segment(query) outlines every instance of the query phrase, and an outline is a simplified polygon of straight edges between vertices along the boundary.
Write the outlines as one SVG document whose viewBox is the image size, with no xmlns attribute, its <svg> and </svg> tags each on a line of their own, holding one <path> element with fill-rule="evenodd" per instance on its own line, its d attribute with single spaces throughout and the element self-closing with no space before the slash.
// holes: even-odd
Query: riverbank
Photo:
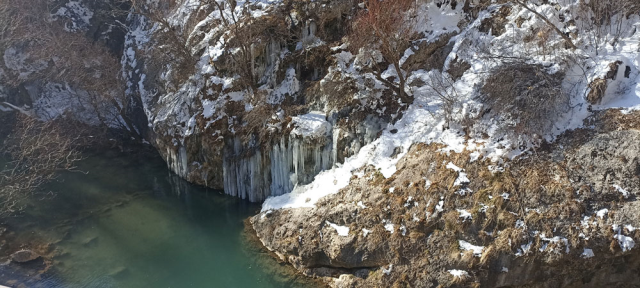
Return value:
<svg viewBox="0 0 640 288">
<path fill-rule="evenodd" d="M 253 217 L 251 221 L 260 239 L 282 261 L 288 262 L 304 275 L 323 278 L 332 287 L 464 287 L 634 287 L 640 262 L 640 252 L 635 246 L 640 236 L 639 200 L 637 196 L 640 191 L 640 129 L 638 112 L 622 113 L 612 110 L 596 114 L 592 127 L 565 133 L 554 142 L 514 160 L 495 163 L 484 157 L 476 157 L 468 151 L 457 153 L 437 144 L 416 144 L 398 161 L 396 173 L 386 179 L 371 165 L 358 170 L 349 185 L 336 194 L 323 198 L 310 208 L 267 210 Z"/>
</svg>

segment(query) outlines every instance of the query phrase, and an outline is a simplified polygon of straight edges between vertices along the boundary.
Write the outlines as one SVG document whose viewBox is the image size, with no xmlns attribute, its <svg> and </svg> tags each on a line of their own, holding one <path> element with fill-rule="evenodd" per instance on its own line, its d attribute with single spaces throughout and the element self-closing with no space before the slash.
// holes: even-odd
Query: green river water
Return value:
<svg viewBox="0 0 640 288">
<path fill-rule="evenodd" d="M 222 195 L 218 192 L 191 185 L 170 174 L 162 160 L 156 157 L 133 157 L 111 152 L 97 156 L 89 156 L 79 164 L 79 169 L 85 173 L 66 173 L 49 188 L 54 194 L 30 207 L 25 215 L 17 219 L 24 229 L 32 229 L 52 240 L 55 249 L 53 265 L 33 286 L 42 287 L 271 287 L 312 287 L 301 278 L 292 274 L 290 268 L 276 262 L 254 241 L 248 240 L 243 221 L 260 210 L 258 205 Z"/>
</svg>

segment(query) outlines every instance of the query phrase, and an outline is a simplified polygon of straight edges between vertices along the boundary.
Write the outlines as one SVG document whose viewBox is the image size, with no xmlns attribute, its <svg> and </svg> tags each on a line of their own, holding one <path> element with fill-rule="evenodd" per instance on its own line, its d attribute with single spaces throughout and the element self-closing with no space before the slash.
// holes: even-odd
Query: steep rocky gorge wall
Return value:
<svg viewBox="0 0 640 288">
<path fill-rule="evenodd" d="M 290 38 L 280 39 L 273 35 L 258 39 L 250 48 L 250 70 L 257 82 L 257 87 L 246 89 L 237 75 L 226 70 L 239 69 L 237 63 L 228 66 L 231 48 L 219 45 L 221 39 L 231 28 L 225 26 L 219 12 L 211 7 L 193 10 L 181 5 L 168 20 L 175 21 L 176 29 L 186 29 L 188 21 L 199 21 L 189 38 L 204 40 L 190 43 L 195 59 L 200 58 L 192 75 L 182 75 L 183 79 L 172 78 L 168 75 L 178 68 L 170 65 L 166 66 L 149 57 L 149 50 L 158 32 L 156 24 L 143 17 L 131 16 L 129 20 L 131 31 L 127 34 L 123 62 L 131 96 L 140 98 L 150 123 L 149 140 L 166 160 L 171 170 L 189 181 L 217 189 L 224 189 L 227 194 L 257 202 L 290 192 L 296 186 L 310 183 L 319 172 L 332 168 L 358 152 L 360 148 L 376 139 L 380 132 L 391 120 L 392 108 L 378 114 L 366 111 L 374 100 L 354 100 L 358 90 L 351 81 L 333 80 L 327 82 L 327 76 L 336 64 L 329 47 L 340 47 L 341 42 L 327 42 L 342 38 L 329 32 L 344 33 L 345 18 L 353 14 L 354 3 L 325 1 L 328 9 L 345 6 L 320 26 L 317 14 L 309 16 L 310 11 L 300 10 L 292 11 L 288 20 Z M 240 3 L 236 10 L 225 13 L 239 13 L 238 18 L 247 17 L 240 9 L 248 9 L 258 13 L 280 14 L 280 4 L 273 5 Z M 307 9 L 325 9 L 312 3 Z M 190 19 L 209 13 L 208 18 Z M 253 15 L 255 21 L 266 18 Z M 396 101 L 392 98 L 384 101 Z"/>
</svg>

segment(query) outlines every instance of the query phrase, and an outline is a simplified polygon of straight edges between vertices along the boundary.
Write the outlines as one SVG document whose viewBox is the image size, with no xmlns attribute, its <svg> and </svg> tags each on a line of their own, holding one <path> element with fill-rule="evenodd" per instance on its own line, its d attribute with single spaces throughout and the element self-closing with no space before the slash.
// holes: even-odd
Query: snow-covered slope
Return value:
<svg viewBox="0 0 640 288">
<path fill-rule="evenodd" d="M 558 113 L 551 130 L 540 136 L 551 142 L 564 131 L 583 127 L 583 120 L 596 110 L 618 108 L 628 111 L 640 109 L 640 34 L 636 29 L 640 24 L 640 15 L 611 20 L 621 27 L 616 35 L 605 35 L 609 40 L 618 37 L 615 42 L 598 43 L 598 52 L 591 42 L 595 32 L 572 26 L 565 28 L 567 32 L 577 30 L 577 36 L 573 40 L 579 47 L 576 51 L 559 48 L 565 40 L 553 35 L 542 45 L 550 47 L 550 51 L 544 51 L 535 43 L 527 43 L 523 38 L 540 29 L 548 28 L 548 24 L 531 12 L 517 5 L 505 4 L 494 4 L 481 11 L 477 19 L 467 25 L 463 31 L 449 40 L 453 47 L 446 60 L 444 70 L 451 69 L 452 61 L 465 61 L 471 66 L 459 79 L 445 86 L 426 85 L 409 87 L 415 100 L 397 123 L 388 125 L 378 139 L 364 147 L 361 151 L 333 169 L 321 173 L 313 183 L 295 188 L 293 193 L 267 199 L 263 206 L 263 211 L 284 208 L 311 207 L 322 197 L 335 193 L 349 184 L 350 178 L 363 166 L 372 165 L 387 178 L 396 172 L 396 164 L 405 153 L 393 153 L 398 149 L 406 152 L 415 143 L 440 143 L 445 145 L 443 151 L 471 151 L 474 158 L 487 157 L 499 163 L 530 152 L 539 142 L 534 138 L 510 132 L 505 133 L 503 128 L 512 124 L 491 113 L 479 116 L 482 111 L 489 109 L 479 100 L 480 88 L 491 70 L 514 60 L 529 64 L 540 64 L 551 75 L 564 73 L 563 88 L 570 97 L 570 104 Z M 463 19 L 460 5 L 456 11 L 436 7 L 435 3 L 423 5 L 424 15 L 428 15 L 420 27 L 426 29 L 435 27 L 436 31 L 456 31 Z M 608 86 L 600 103 L 591 106 L 585 97 L 590 90 L 589 84 L 608 73 L 610 64 L 617 61 L 621 63 L 614 80 L 607 80 Z M 536 10 L 552 20 L 555 26 L 566 26 L 558 21 L 560 14 L 569 19 L 577 16 L 577 2 L 562 1 L 560 6 L 552 4 L 534 6 Z M 465 118 L 477 119 L 470 129 L 473 133 L 465 133 L 465 127 L 459 124 L 448 125 L 446 108 L 441 96 L 442 92 L 435 89 L 443 89 L 448 94 L 455 95 L 457 103 L 453 110 L 454 122 L 462 123 Z M 509 7 L 510 12 L 506 17 L 505 32 L 498 36 L 481 32 L 483 22 L 499 15 L 504 7 Z M 424 83 L 433 82 L 432 78 L 449 77 L 445 72 L 419 70 L 414 72 L 410 79 L 420 79 Z M 356 60 L 351 56 L 340 55 L 338 69 L 344 68 L 343 73 L 356 73 L 354 67 Z M 434 33 L 426 32 L 426 41 L 434 41 Z M 613 27 L 603 27 L 603 31 L 613 31 Z M 386 73 L 393 74 L 391 66 Z M 518 24 L 518 19 L 527 19 Z M 405 54 L 413 53 L 409 48 Z"/>
</svg>

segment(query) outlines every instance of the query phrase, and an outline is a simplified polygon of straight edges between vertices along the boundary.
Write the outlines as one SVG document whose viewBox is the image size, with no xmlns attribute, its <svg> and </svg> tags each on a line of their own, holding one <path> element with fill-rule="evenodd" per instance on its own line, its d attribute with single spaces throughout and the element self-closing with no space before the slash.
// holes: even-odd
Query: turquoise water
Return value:
<svg viewBox="0 0 640 288">
<path fill-rule="evenodd" d="M 292 276 L 290 268 L 276 262 L 253 241 L 248 240 L 243 221 L 260 210 L 258 205 L 222 195 L 218 192 L 191 185 L 171 175 L 162 161 L 156 157 L 132 157 L 115 153 L 89 157 L 78 165 L 82 173 L 65 173 L 59 182 L 50 186 L 52 193 L 49 198 L 38 201 L 20 221 L 32 229 L 38 229 L 54 242 L 55 254 L 53 266 L 36 285 L 42 287 L 311 287 L 302 277 Z"/>
</svg>

